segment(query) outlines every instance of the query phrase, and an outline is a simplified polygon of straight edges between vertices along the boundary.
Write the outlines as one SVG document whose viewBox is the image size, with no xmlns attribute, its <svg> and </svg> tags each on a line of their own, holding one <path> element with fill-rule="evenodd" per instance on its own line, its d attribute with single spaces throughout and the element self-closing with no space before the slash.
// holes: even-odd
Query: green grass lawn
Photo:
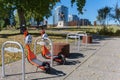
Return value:
<svg viewBox="0 0 120 80">
<path fill-rule="evenodd" d="M 24 40 L 24 38 L 23 34 L 21 34 L 20 35 L 19 30 L 3 30 L 1 31 L 0 32 L 0 54 L 1 52 L 1 48 L 2 44 L 6 41 L 16 41 L 22 44 L 24 48 L 25 48 Z M 54 42 L 61 42 L 61 43 L 66 41 L 65 38 L 66 40 L 66 35 L 58 32 L 56 33 L 55 31 L 55 33 L 52 31 L 51 30 L 49 31 L 46 30 L 46 32 L 47 32 L 50 39 Z M 13 62 L 17 60 L 20 60 L 21 58 L 21 53 L 15 54 L 17 53 L 12 54 L 9 52 L 5 51 L 5 64 Z M 33 39 L 33 44 L 31 44 L 31 48 L 33 51 L 33 45 L 36 38 L 37 37 L 41 36 L 40 35 L 40 31 L 38 30 L 29 30 L 29 33 L 32 35 Z M 37 51 L 38 52 L 40 53 L 41 50 L 37 47 L 38 48 Z M 1 64 L 1 53 L 0 55 L 0 66 Z M 27 50 L 25 49 L 25 53 L 27 56 Z M 13 47 L 14 46 L 16 45 L 9 45 Z M 72 43 L 72 40 L 71 41 Z"/>
</svg>

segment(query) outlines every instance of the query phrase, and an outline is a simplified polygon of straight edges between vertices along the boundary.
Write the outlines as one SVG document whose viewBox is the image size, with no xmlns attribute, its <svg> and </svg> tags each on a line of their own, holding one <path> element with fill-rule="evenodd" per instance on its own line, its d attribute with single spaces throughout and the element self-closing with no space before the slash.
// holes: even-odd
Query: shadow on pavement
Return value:
<svg viewBox="0 0 120 80">
<path fill-rule="evenodd" d="M 32 74 L 30 75 L 34 74 L 33 75 L 36 73 L 41 73 L 53 75 L 54 76 L 40 78 L 32 79 L 29 80 L 37 80 L 46 79 L 59 77 L 67 75 L 65 73 L 56 69 L 52 68 L 51 69 L 49 73 L 45 73 L 44 71 L 40 71 L 28 72 L 24 74 Z M 22 73 L 17 73 L 13 74 L 7 74 L 6 77 L 13 76 L 22 75 Z"/>
<path fill-rule="evenodd" d="M 63 65 L 75 65 L 81 63 L 79 60 L 67 60 L 65 64 Z"/>
<path fill-rule="evenodd" d="M 67 75 L 63 72 L 58 70 L 57 70 L 53 68 L 52 67 L 50 73 L 47 74 L 54 75 L 54 76 L 45 77 L 41 78 L 31 79 L 32 80 L 38 80 L 47 79 L 59 77 Z"/>
<path fill-rule="evenodd" d="M 84 57 L 84 55 L 80 53 L 70 53 L 68 59 L 71 59 L 82 58 Z"/>
<path fill-rule="evenodd" d="M 83 54 L 79 53 L 70 53 L 68 58 L 67 56 L 67 59 L 64 65 L 75 65 L 81 63 L 79 60 L 75 60 L 73 59 L 83 58 L 85 56 Z"/>
</svg>

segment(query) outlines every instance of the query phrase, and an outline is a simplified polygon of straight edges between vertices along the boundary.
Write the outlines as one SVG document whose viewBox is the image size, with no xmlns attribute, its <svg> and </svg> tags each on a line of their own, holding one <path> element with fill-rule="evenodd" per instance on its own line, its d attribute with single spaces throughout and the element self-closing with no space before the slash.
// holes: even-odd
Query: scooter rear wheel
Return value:
<svg viewBox="0 0 120 80">
<path fill-rule="evenodd" d="M 44 62 L 43 65 L 45 67 L 45 71 L 46 73 L 50 73 L 50 68 L 51 68 L 49 63 L 48 62 Z"/>
<path fill-rule="evenodd" d="M 58 56 L 59 60 L 60 58 L 61 60 L 60 64 L 65 64 L 66 62 L 65 56 L 63 54 L 59 54 Z"/>
</svg>

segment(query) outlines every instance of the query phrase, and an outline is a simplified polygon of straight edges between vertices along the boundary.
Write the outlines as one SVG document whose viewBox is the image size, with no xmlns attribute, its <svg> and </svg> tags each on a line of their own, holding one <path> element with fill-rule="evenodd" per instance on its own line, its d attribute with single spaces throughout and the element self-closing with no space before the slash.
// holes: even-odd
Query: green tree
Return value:
<svg viewBox="0 0 120 80">
<path fill-rule="evenodd" d="M 112 15 L 111 13 L 111 17 L 116 21 L 114 22 L 119 22 L 120 25 L 120 9 L 118 5 L 118 4 L 117 2 L 114 9 L 114 13 Z"/>
<path fill-rule="evenodd" d="M 106 6 L 106 7 L 103 8 L 98 10 L 98 14 L 97 19 L 100 23 L 102 26 L 106 26 L 106 21 L 110 14 L 111 8 Z"/>
<path fill-rule="evenodd" d="M 74 2 L 77 6 L 77 10 L 78 10 L 80 14 L 83 14 L 83 10 L 82 12 L 84 5 L 85 7 L 86 0 L 71 0 L 71 6 L 73 6 Z"/>
<path fill-rule="evenodd" d="M 12 9 L 12 7 L 10 7 L 7 5 L 4 4 L 6 3 L 2 1 L 4 0 L 0 0 L 0 20 L 3 22 L 1 24 L 3 25 L 0 26 L 2 30 L 3 27 L 7 27 L 5 26 L 9 25 L 10 21 L 9 22 L 10 13 Z"/>
<path fill-rule="evenodd" d="M 0 0 L 0 4 L 4 4 L 3 3 L 5 4 L 2 6 L 0 6 L 1 8 L 2 9 L 7 6 L 7 8 L 8 8 L 12 9 L 11 8 L 15 10 L 17 9 L 18 14 L 19 18 L 20 26 L 21 28 L 23 24 L 26 25 L 26 15 L 27 17 L 27 18 L 29 17 L 33 17 L 37 20 L 39 21 L 43 20 L 43 17 L 49 18 L 47 17 L 51 16 L 51 11 L 56 4 L 57 3 L 61 1 L 59 0 Z M 84 7 L 86 0 L 71 0 L 71 5 L 72 5 L 76 4 L 77 6 L 77 10 L 80 12 L 78 13 L 82 13 L 82 8 Z M 28 15 L 29 13 L 29 16 L 27 16 Z"/>
</svg>

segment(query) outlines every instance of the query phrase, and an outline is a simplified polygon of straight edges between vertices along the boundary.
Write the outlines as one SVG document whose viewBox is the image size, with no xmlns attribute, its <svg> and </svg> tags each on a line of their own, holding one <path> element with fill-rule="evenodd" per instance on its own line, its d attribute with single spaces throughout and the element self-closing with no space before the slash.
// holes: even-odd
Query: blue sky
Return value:
<svg viewBox="0 0 120 80">
<path fill-rule="evenodd" d="M 61 0 L 61 2 L 56 4 L 58 5 L 54 6 L 56 7 L 62 5 L 64 5 L 68 7 L 68 10 L 69 14 L 75 14 L 79 16 L 77 17 L 89 19 L 93 24 L 93 20 L 94 22 L 96 20 L 96 16 L 98 15 L 97 11 L 102 8 L 106 6 L 113 7 L 114 7 L 117 2 L 119 3 L 119 8 L 120 6 L 120 0 L 86 0 L 86 3 L 83 9 L 84 10 L 84 14 L 82 15 L 83 14 L 78 14 L 78 12 L 75 4 L 72 8 L 71 5 L 70 1 L 72 0 Z M 53 23 L 53 19 L 52 16 L 48 19 L 48 23 L 51 24 Z M 111 24 L 114 22 L 112 21 L 108 22 Z M 53 8 L 53 10 L 52 13 L 54 10 Z"/>
</svg>

